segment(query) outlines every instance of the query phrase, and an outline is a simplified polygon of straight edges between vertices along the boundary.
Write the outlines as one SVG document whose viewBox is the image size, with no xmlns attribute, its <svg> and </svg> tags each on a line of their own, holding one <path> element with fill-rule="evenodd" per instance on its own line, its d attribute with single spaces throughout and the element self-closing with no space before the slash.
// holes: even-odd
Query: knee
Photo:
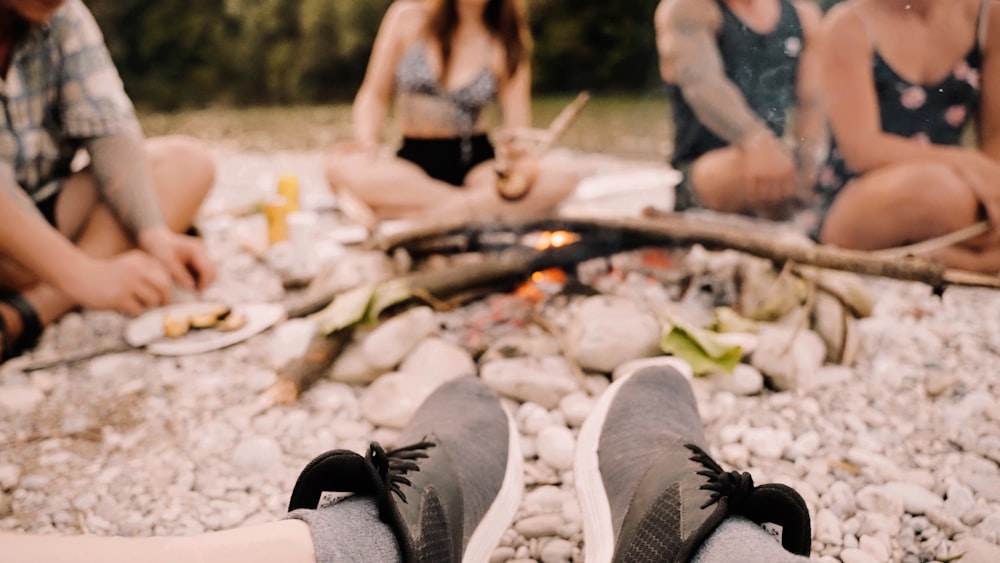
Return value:
<svg viewBox="0 0 1000 563">
<path fill-rule="evenodd" d="M 706 208 L 722 212 L 735 213 L 743 211 L 743 187 L 741 172 L 744 168 L 742 153 L 738 149 L 730 148 L 712 150 L 698 158 L 690 167 L 688 181 L 700 204 Z"/>
<path fill-rule="evenodd" d="M 184 185 L 192 197 L 203 201 L 216 181 L 216 167 L 209 148 L 204 142 L 193 137 L 180 135 L 174 135 L 154 138 L 149 140 L 149 150 L 154 168 L 161 168 L 168 174 L 183 174 L 185 178 Z"/>
<path fill-rule="evenodd" d="M 825 243 L 854 248 L 879 248 L 888 244 L 900 244 L 937 236 L 968 226 L 977 220 L 979 209 L 978 199 L 962 178 L 949 166 L 940 162 L 906 164 L 867 174 L 849 184 L 833 203 L 826 218 L 821 239 Z M 872 240 L 861 239 L 876 232 Z"/>
<path fill-rule="evenodd" d="M 907 206 L 914 210 L 915 215 L 911 220 L 937 226 L 937 230 L 944 232 L 968 226 L 977 220 L 980 203 L 975 194 L 962 177 L 950 166 L 938 163 L 912 164 L 896 183 L 890 186 L 900 207 Z"/>
<path fill-rule="evenodd" d="M 564 160 L 546 160 L 540 163 L 539 176 L 539 183 L 547 186 L 546 191 L 548 196 L 556 203 L 567 198 L 576 190 L 581 178 L 576 168 L 568 158 Z"/>
<path fill-rule="evenodd" d="M 366 165 L 361 162 L 362 157 L 355 152 L 334 149 L 325 154 L 324 170 L 328 184 L 333 191 L 347 190 L 355 193 L 363 191 L 358 189 L 358 176 L 357 171 L 363 171 Z M 373 165 L 370 159 L 366 159 L 369 167 Z"/>
</svg>

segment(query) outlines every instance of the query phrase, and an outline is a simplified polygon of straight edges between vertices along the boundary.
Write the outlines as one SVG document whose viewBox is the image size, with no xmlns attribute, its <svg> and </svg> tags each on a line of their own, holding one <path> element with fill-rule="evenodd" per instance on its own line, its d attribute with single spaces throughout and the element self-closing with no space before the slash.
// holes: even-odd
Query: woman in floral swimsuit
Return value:
<svg viewBox="0 0 1000 563">
<path fill-rule="evenodd" d="M 820 174 L 818 191 L 822 221 L 815 234 L 822 242 L 855 249 L 881 249 L 928 239 L 986 220 L 994 227 L 989 234 L 936 252 L 934 257 L 950 267 L 1000 273 L 1000 96 L 1000 9 L 990 9 L 993 0 L 850 0 L 833 8 L 824 23 L 822 57 L 827 109 L 835 141 L 828 163 Z M 964 142 L 970 123 L 978 124 L 978 145 Z"/>
</svg>

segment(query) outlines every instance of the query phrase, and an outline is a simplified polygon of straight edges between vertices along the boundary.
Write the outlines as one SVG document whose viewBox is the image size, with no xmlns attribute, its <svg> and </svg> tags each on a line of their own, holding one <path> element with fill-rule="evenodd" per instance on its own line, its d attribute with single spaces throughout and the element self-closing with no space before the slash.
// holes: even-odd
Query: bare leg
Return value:
<svg viewBox="0 0 1000 563">
<path fill-rule="evenodd" d="M 551 158 L 539 162 L 539 176 L 529 195 L 518 202 L 507 202 L 497 195 L 495 187 L 494 161 L 482 162 L 469 173 L 464 186 L 455 186 L 430 178 L 419 166 L 394 156 L 373 158 L 358 152 L 334 150 L 328 157 L 326 171 L 328 180 L 335 191 L 345 190 L 369 206 L 379 219 L 414 218 L 432 220 L 436 219 L 471 218 L 520 218 L 540 215 L 551 211 L 576 188 L 578 177 L 568 161 Z"/>
<path fill-rule="evenodd" d="M 431 220 L 465 217 L 482 220 L 497 219 L 527 219 L 541 217 L 550 213 L 573 192 L 580 180 L 569 159 L 545 158 L 539 162 L 538 176 L 530 191 L 523 199 L 516 201 L 507 201 L 500 197 L 496 188 L 496 178 L 493 161 L 484 162 L 472 170 L 466 179 L 466 185 L 457 193 L 455 198 L 435 208 L 431 208 L 422 217 Z"/>
<path fill-rule="evenodd" d="M 978 199 L 962 178 L 948 165 L 937 163 L 908 163 L 890 166 L 870 172 L 850 184 L 838 195 L 827 216 L 821 236 L 823 242 L 847 248 L 870 250 L 899 246 L 939 236 L 973 224 L 981 219 Z M 949 267 L 988 272 L 1000 272 L 1000 246 L 995 235 L 989 234 L 974 241 L 937 252 L 934 257 Z"/>
<path fill-rule="evenodd" d="M 357 199 L 368 205 L 379 219 L 393 219 L 416 216 L 456 198 L 460 188 L 431 178 L 417 165 L 394 156 L 383 156 L 373 157 L 357 151 L 334 150 L 329 153 L 326 165 L 326 173 L 328 181 L 335 192 L 347 191 Z"/>
<path fill-rule="evenodd" d="M 789 217 L 796 203 L 792 200 L 770 204 L 750 203 L 746 196 L 747 192 L 743 177 L 745 155 L 742 150 L 734 147 L 727 147 L 707 152 L 696 160 L 691 168 L 689 181 L 702 205 L 706 208 L 725 213 L 747 214 L 765 219 L 782 220 Z"/>
<path fill-rule="evenodd" d="M 742 177 L 743 163 L 743 152 L 736 148 L 728 147 L 711 151 L 698 158 L 691 167 L 689 180 L 700 203 L 708 209 L 728 213 L 742 213 L 748 211 Z"/>
<path fill-rule="evenodd" d="M 168 225 L 174 231 L 182 231 L 191 225 L 198 209 L 214 182 L 214 165 L 206 149 L 194 139 L 179 137 L 164 137 L 147 140 L 146 147 L 151 163 L 155 188 Z M 56 216 L 60 230 L 84 252 L 95 257 L 107 257 L 116 255 L 132 247 L 132 242 L 110 210 L 101 202 L 92 175 L 85 170 L 70 177 L 67 181 L 57 203 Z M 43 326 L 59 318 L 78 304 L 53 286 L 37 282 L 32 275 L 9 263 L 0 263 L 0 271 L 4 289 L 20 291 L 38 314 Z M 21 329 L 19 316 L 6 306 L 0 304 L 0 313 L 6 323 L 9 339 L 15 340 Z"/>
<path fill-rule="evenodd" d="M 130 563 L 138 561 L 149 563 L 199 563 L 203 562 L 222 563 L 270 563 L 276 561 L 291 563 L 315 563 L 314 549 L 308 525 L 300 520 L 283 520 L 276 522 L 193 536 L 130 538 L 118 537 L 78 536 L 68 537 L 0 532 L 0 543 L 3 547 L 5 561 L 12 563 L 67 563 L 81 561 L 97 563 Z"/>
</svg>

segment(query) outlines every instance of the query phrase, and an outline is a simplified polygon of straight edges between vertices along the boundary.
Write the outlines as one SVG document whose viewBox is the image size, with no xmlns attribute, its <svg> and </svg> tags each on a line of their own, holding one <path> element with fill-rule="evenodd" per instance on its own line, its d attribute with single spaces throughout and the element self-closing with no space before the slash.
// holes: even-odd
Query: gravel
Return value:
<svg viewBox="0 0 1000 563">
<path fill-rule="evenodd" d="M 260 398 L 309 327 L 290 322 L 223 350 L 190 357 L 157 357 L 134 350 L 78 363 L 23 374 L 14 361 L 0 368 L 0 528 L 40 533 L 146 536 L 189 534 L 275 520 L 282 517 L 292 484 L 306 461 L 333 447 L 363 450 L 371 438 L 392 444 L 413 398 L 445 379 L 476 369 L 516 414 L 526 458 L 525 494 L 515 521 L 492 560 L 582 561 L 581 513 L 573 494 L 572 453 L 580 423 L 610 379 L 606 373 L 578 370 L 580 365 L 603 370 L 614 369 L 594 347 L 610 346 L 616 363 L 646 354 L 643 308 L 672 297 L 645 278 L 619 280 L 615 299 L 637 299 L 640 308 L 576 300 L 548 310 L 558 327 L 586 323 L 586 310 L 613 308 L 622 318 L 635 318 L 626 337 L 634 352 L 585 330 L 561 335 L 589 344 L 578 353 L 557 336 L 530 323 L 510 322 L 521 313 L 497 300 L 484 300 L 448 313 L 418 312 L 379 333 L 358 334 L 351 365 L 341 365 L 291 406 L 266 406 Z M 854 366 L 820 366 L 783 392 L 764 386 L 762 373 L 748 363 L 741 364 L 738 379 L 697 378 L 693 384 L 713 455 L 728 468 L 751 472 L 756 483 L 783 482 L 801 492 L 812 514 L 814 558 L 823 561 L 946 561 L 966 552 L 964 561 L 1000 561 L 1000 382 L 995 371 L 1000 350 L 1000 292 L 955 288 L 938 297 L 922 285 L 872 279 L 863 282 L 877 302 L 872 317 L 858 321 L 859 348 Z M 211 214 L 251 204 L 273 189 L 278 174 L 299 174 L 306 208 L 329 206 L 317 152 L 251 153 L 219 148 L 219 179 L 202 223 L 206 239 L 221 268 L 220 281 L 203 298 L 238 301 L 274 301 L 283 297 L 280 277 L 262 261 L 242 249 L 260 225 Z M 36 358 L 114 343 L 126 320 L 106 312 L 72 313 L 47 331 Z M 627 168 L 631 164 L 579 155 L 587 172 Z M 318 239 L 327 260 L 350 255 L 334 242 Z M 501 309 L 511 316 L 483 328 L 480 318 Z M 364 356 L 395 345 L 404 347 L 373 356 L 379 368 L 373 374 Z M 473 342 L 490 349 L 477 362 L 469 350 Z"/>
</svg>

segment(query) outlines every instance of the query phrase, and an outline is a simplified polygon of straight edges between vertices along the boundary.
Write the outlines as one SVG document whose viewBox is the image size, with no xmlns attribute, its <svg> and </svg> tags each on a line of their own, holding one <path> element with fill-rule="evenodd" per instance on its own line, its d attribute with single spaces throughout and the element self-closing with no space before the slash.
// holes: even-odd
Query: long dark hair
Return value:
<svg viewBox="0 0 1000 563">
<path fill-rule="evenodd" d="M 520 0 L 489 0 L 484 10 L 483 18 L 486 26 L 494 36 L 500 39 L 505 52 L 508 77 L 513 76 L 520 64 L 528 60 L 530 48 L 530 39 Z M 451 54 L 451 39 L 458 25 L 457 0 L 433 0 L 427 25 L 429 33 L 437 40 L 441 48 L 442 62 L 442 77 L 447 70 Z"/>
</svg>

